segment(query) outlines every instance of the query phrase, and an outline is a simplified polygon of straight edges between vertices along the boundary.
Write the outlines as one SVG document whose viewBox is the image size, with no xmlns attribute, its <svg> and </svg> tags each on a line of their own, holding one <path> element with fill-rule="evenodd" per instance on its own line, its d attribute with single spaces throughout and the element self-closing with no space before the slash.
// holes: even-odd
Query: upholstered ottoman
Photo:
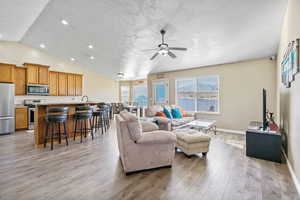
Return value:
<svg viewBox="0 0 300 200">
<path fill-rule="evenodd" d="M 209 150 L 209 146 L 211 138 L 207 135 L 203 133 L 196 130 L 190 129 L 179 129 L 172 131 L 172 132 L 176 134 L 177 140 L 176 147 L 183 151 L 187 156 L 190 156 L 194 154 L 201 153 L 205 156 Z"/>
</svg>

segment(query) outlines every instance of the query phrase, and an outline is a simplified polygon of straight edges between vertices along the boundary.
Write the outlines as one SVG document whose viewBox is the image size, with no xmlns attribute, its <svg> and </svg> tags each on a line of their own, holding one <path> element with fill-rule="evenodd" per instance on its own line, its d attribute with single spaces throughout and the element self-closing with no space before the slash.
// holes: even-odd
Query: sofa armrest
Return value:
<svg viewBox="0 0 300 200">
<path fill-rule="evenodd" d="M 159 130 L 171 131 L 171 120 L 167 118 L 161 117 L 155 117 L 154 119 L 157 123 L 159 127 Z"/>
<path fill-rule="evenodd" d="M 157 131 L 147 132 L 142 134 L 142 135 L 136 143 L 139 144 L 175 144 L 176 142 L 176 136 L 174 133 L 167 131 L 159 130 Z"/>
<path fill-rule="evenodd" d="M 142 131 L 145 132 L 149 132 L 159 130 L 158 124 L 157 126 L 155 123 L 145 121 L 141 121 Z"/>
</svg>

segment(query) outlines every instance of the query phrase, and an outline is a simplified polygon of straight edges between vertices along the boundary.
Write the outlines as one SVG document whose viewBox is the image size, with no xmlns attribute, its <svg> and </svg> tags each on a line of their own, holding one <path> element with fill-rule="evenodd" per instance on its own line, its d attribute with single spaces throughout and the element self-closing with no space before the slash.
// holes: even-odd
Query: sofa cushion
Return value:
<svg viewBox="0 0 300 200">
<path fill-rule="evenodd" d="M 129 121 L 128 123 L 127 121 L 127 125 L 129 132 L 130 138 L 134 141 L 136 142 L 137 141 L 141 138 L 142 131 L 142 127 L 140 122 L 138 121 Z"/>
<path fill-rule="evenodd" d="M 155 116 L 157 112 L 159 112 L 163 111 L 163 108 L 159 105 L 155 105 L 148 107 L 146 115 L 148 116 L 146 117 L 154 117 Z"/>
<path fill-rule="evenodd" d="M 158 125 L 154 123 L 145 121 L 142 121 L 140 122 L 142 126 L 142 132 L 146 132 L 155 131 L 159 129 Z"/>
<path fill-rule="evenodd" d="M 163 109 L 164 114 L 168 117 L 166 118 L 172 119 L 173 118 L 170 111 L 166 108 Z"/>
<path fill-rule="evenodd" d="M 182 115 L 179 109 L 180 108 L 173 108 L 172 110 L 171 108 L 171 113 L 173 117 L 173 118 L 178 119 L 182 118 Z"/>
</svg>

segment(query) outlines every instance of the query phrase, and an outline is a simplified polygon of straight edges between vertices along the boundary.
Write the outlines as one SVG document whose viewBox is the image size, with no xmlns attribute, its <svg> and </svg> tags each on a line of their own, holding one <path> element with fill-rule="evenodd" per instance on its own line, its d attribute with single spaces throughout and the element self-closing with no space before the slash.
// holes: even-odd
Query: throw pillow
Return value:
<svg viewBox="0 0 300 200">
<path fill-rule="evenodd" d="M 172 119 L 172 116 L 169 110 L 165 108 L 164 109 L 163 111 L 167 118 Z"/>
<path fill-rule="evenodd" d="M 140 122 L 138 121 L 131 121 L 127 123 L 127 126 L 129 131 L 129 135 L 131 139 L 135 142 L 139 140 L 141 136 L 142 132 L 142 126 Z"/>
<path fill-rule="evenodd" d="M 161 112 L 157 112 L 156 115 L 157 116 L 164 117 L 162 118 L 167 118 L 167 117 L 163 111 L 159 111 Z"/>
<path fill-rule="evenodd" d="M 184 109 L 180 108 L 180 109 L 182 116 L 183 117 L 187 117 L 187 113 Z"/>
<path fill-rule="evenodd" d="M 182 115 L 179 109 L 177 108 L 173 108 L 171 111 L 173 118 L 177 118 L 178 119 L 182 118 Z"/>
</svg>

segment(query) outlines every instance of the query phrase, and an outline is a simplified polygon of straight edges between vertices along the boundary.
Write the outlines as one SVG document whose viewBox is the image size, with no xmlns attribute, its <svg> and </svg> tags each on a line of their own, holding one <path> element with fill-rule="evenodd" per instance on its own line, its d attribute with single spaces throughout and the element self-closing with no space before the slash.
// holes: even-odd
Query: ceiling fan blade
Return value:
<svg viewBox="0 0 300 200">
<path fill-rule="evenodd" d="M 177 47 L 169 47 L 170 50 L 176 50 L 183 51 L 187 51 L 187 48 Z"/>
<path fill-rule="evenodd" d="M 143 52 L 153 51 L 157 51 L 158 49 L 159 48 L 155 48 L 151 49 L 146 49 L 140 50 Z"/>
<path fill-rule="evenodd" d="M 170 51 L 168 51 L 168 55 L 173 58 L 176 58 L 176 55 Z"/>
<path fill-rule="evenodd" d="M 149 59 L 152 60 L 160 53 L 157 52 Z"/>
</svg>

